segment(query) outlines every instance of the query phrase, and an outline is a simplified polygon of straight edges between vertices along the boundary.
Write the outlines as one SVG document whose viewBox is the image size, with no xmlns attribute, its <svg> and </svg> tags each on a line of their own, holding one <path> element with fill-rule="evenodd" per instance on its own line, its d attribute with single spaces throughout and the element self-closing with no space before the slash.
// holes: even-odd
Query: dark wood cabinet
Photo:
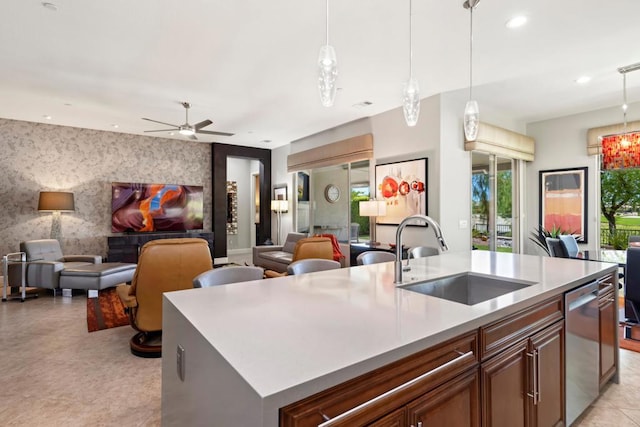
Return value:
<svg viewBox="0 0 640 427">
<path fill-rule="evenodd" d="M 599 382 L 601 388 L 614 376 L 617 370 L 617 335 L 618 331 L 617 318 L 617 310 L 615 284 L 612 279 L 608 282 L 602 282 L 599 294 L 599 340 L 600 346 L 599 351 L 600 355 L 599 376 Z"/>
<path fill-rule="evenodd" d="M 423 413 L 429 417 L 442 417 L 442 413 L 452 410 L 459 411 L 466 404 L 469 413 L 464 419 L 478 418 L 478 422 L 474 424 L 446 424 L 464 426 L 479 425 L 477 371 L 479 366 L 477 354 L 478 349 L 477 330 L 408 357 L 336 386 L 283 408 L 280 412 L 280 427 L 316 427 L 325 422 L 328 427 L 382 426 L 407 426 L 407 413 Z M 445 416 L 456 420 L 461 415 L 453 413 Z M 420 399 L 432 400 L 422 404 Z M 436 406 L 424 405 L 439 402 Z"/>
<path fill-rule="evenodd" d="M 482 365 L 483 427 L 516 427 L 525 426 L 529 415 L 529 411 L 527 391 L 531 389 L 527 358 L 528 350 L 528 342 L 524 339 Z"/>
<path fill-rule="evenodd" d="M 530 426 L 563 426 L 565 418 L 565 384 L 564 321 L 560 321 L 530 338 L 529 343 L 532 356 L 529 360 L 533 364 L 530 369 L 532 376 L 535 393 L 534 397 L 530 399 L 529 404 L 533 403 Z"/>
<path fill-rule="evenodd" d="M 562 314 L 562 298 L 553 298 L 481 329 L 481 337 L 491 337 L 482 342 L 488 356 L 484 359 L 481 367 L 483 418 L 483 426 L 499 427 L 538 426 L 551 427 L 564 425 L 565 416 L 564 325 Z M 514 342 L 515 336 L 520 339 Z"/>
<path fill-rule="evenodd" d="M 407 405 L 407 420 L 406 425 L 416 427 L 421 426 L 476 427 L 480 426 L 479 383 L 478 369 L 473 369 L 467 373 L 428 393 Z"/>
</svg>

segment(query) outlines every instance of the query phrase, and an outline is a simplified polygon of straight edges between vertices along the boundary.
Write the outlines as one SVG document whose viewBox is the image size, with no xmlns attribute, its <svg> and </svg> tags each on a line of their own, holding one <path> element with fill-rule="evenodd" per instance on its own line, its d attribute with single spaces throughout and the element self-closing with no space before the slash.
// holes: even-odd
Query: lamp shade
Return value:
<svg viewBox="0 0 640 427">
<path fill-rule="evenodd" d="M 382 216 L 386 215 L 386 204 L 384 201 L 371 200 L 367 201 L 359 201 L 359 211 L 360 216 L 370 216 L 368 217 Z"/>
<path fill-rule="evenodd" d="M 38 211 L 46 211 L 44 212 L 58 211 L 71 212 L 75 210 L 74 199 L 74 194 L 70 192 L 57 192 L 43 191 L 39 193 Z"/>
<path fill-rule="evenodd" d="M 271 200 L 271 209 L 272 211 L 281 212 L 286 212 L 288 209 L 288 201 L 286 200 L 278 199 L 276 200 Z"/>
</svg>

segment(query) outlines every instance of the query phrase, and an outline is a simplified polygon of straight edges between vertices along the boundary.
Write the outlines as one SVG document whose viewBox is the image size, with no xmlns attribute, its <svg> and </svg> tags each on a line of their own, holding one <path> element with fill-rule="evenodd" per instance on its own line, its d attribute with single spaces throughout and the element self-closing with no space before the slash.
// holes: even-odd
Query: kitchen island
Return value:
<svg viewBox="0 0 640 427">
<path fill-rule="evenodd" d="M 615 264 L 480 251 L 470 251 L 412 260 L 411 271 L 405 273 L 403 285 L 393 284 L 393 262 L 209 288 L 165 293 L 163 311 L 162 425 L 278 426 L 280 409 L 295 402 L 428 349 L 432 348 L 545 302 L 585 283 L 606 276 L 616 277 L 617 268 Z M 407 284 L 463 273 L 470 272 L 533 283 L 518 290 L 471 306 L 406 290 L 401 287 Z"/>
</svg>

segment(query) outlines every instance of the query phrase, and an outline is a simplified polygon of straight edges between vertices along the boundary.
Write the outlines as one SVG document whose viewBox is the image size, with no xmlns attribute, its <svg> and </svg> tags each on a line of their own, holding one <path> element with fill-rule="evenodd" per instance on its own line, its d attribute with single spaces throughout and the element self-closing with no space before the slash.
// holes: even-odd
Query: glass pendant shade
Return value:
<svg viewBox="0 0 640 427">
<path fill-rule="evenodd" d="M 318 86 L 322 105 L 326 107 L 331 107 L 334 103 L 336 91 L 336 81 L 338 73 L 336 52 L 332 46 L 327 44 L 321 47 L 318 59 L 318 65 L 319 77 Z"/>
<path fill-rule="evenodd" d="M 467 141 L 472 141 L 476 140 L 478 134 L 479 114 L 479 108 L 477 102 L 474 100 L 469 100 L 466 104 L 464 115 L 464 127 L 465 137 Z"/>
<path fill-rule="evenodd" d="M 418 81 L 414 78 L 410 78 L 405 84 L 403 88 L 403 110 L 406 123 L 408 126 L 412 127 L 416 125 L 419 117 L 420 109 L 420 97 Z"/>
</svg>

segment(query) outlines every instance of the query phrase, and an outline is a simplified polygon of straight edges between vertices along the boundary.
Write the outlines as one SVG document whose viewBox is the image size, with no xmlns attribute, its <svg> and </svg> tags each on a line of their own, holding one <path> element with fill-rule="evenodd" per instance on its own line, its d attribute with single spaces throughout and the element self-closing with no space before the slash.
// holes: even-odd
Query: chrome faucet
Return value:
<svg viewBox="0 0 640 427">
<path fill-rule="evenodd" d="M 410 223 L 419 220 L 427 222 L 433 231 L 438 242 L 443 251 L 447 251 L 448 247 L 442 235 L 441 229 L 438 223 L 428 216 L 417 214 L 419 215 L 414 215 L 404 218 L 398 226 L 396 233 L 396 260 L 394 266 L 395 269 L 394 274 L 394 284 L 402 284 L 402 233 L 405 227 Z"/>
</svg>

